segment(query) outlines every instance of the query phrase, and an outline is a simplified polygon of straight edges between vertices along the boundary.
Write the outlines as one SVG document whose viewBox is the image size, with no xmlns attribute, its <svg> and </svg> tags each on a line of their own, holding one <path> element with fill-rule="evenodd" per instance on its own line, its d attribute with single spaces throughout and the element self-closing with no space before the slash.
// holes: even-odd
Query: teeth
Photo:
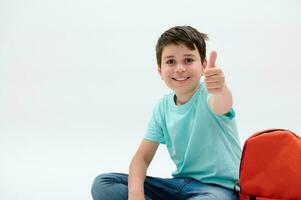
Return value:
<svg viewBox="0 0 301 200">
<path fill-rule="evenodd" d="M 187 79 L 187 77 L 185 78 L 173 78 L 178 81 L 182 81 Z"/>
</svg>

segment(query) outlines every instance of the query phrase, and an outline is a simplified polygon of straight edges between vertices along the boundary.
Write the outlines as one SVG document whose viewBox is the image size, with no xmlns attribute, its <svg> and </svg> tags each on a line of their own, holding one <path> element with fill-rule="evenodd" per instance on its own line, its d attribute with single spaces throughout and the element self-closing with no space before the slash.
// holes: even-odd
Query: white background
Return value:
<svg viewBox="0 0 301 200">
<path fill-rule="evenodd" d="M 296 0 L 208 1 L 168 1 L 154 0 L 150 1 L 82 0 L 0 0 L 0 200 L 91 199 L 90 188 L 94 177 L 101 173 L 114 171 L 127 173 L 130 160 L 144 134 L 154 104 L 168 89 L 160 79 L 156 71 L 155 48 L 156 41 L 162 32 L 175 25 L 192 25 L 201 31 L 209 34 L 208 51 L 215 49 L 218 53 L 217 63 L 224 71 L 228 85 L 232 90 L 235 100 L 234 104 L 242 145 L 246 138 L 256 131 L 269 128 L 287 128 L 301 134 L 300 116 L 301 112 L 300 78 L 301 70 L 300 58 L 301 46 L 301 2 Z M 156 176 L 169 177 L 174 168 L 163 145 L 159 150 L 149 169 L 149 175 Z"/>
</svg>

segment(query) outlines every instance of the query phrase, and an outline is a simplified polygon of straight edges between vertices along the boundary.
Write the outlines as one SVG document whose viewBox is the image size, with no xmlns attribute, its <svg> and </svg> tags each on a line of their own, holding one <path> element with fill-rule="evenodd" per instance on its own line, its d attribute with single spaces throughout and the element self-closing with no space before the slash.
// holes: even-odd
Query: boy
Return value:
<svg viewBox="0 0 301 200">
<path fill-rule="evenodd" d="M 195 28 L 188 26 L 176 26 L 163 33 L 159 39 L 156 48 L 158 71 L 163 80 L 173 93 L 164 96 L 155 107 L 144 138 L 130 164 L 129 175 L 117 173 L 102 174 L 95 179 L 92 188 L 92 195 L 94 200 L 117 200 L 121 199 L 140 200 L 146 199 L 163 200 L 191 199 L 196 200 L 205 200 L 209 199 L 226 200 L 238 199 L 233 189 L 238 179 L 239 166 L 241 150 L 234 118 L 235 114 L 232 108 L 232 95 L 226 84 L 222 70 L 215 65 L 217 53 L 212 51 L 207 63 L 206 56 L 206 43 L 207 35 L 199 32 Z M 171 157 L 177 168 L 172 174 L 173 178 L 161 178 L 146 176 L 147 169 L 153 158 L 160 143 L 165 144 Z M 200 83 L 201 75 L 204 75 L 205 83 Z"/>
</svg>

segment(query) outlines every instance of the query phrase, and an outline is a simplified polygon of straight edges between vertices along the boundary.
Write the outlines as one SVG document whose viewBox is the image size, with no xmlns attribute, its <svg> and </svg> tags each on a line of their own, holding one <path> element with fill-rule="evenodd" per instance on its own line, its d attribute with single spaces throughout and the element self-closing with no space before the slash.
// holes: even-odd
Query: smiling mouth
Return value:
<svg viewBox="0 0 301 200">
<path fill-rule="evenodd" d="M 191 77 L 184 77 L 182 78 L 172 78 L 173 80 L 178 81 L 184 81 L 189 79 Z"/>
</svg>

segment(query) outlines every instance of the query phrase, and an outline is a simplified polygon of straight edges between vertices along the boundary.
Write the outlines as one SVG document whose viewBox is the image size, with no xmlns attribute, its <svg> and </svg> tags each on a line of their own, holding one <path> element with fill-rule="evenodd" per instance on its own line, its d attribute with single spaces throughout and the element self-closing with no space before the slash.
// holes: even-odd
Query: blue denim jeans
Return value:
<svg viewBox="0 0 301 200">
<path fill-rule="evenodd" d="M 161 178 L 146 176 L 144 185 L 145 199 L 148 200 L 188 200 L 238 200 L 237 194 L 232 190 L 216 185 L 210 184 L 206 184 L 191 178 Z M 128 181 L 128 175 L 121 173 L 108 173 L 106 174 L 102 174 L 96 177 L 94 181 L 91 189 L 93 200 L 128 200 L 128 189 L 127 185 Z"/>
</svg>

